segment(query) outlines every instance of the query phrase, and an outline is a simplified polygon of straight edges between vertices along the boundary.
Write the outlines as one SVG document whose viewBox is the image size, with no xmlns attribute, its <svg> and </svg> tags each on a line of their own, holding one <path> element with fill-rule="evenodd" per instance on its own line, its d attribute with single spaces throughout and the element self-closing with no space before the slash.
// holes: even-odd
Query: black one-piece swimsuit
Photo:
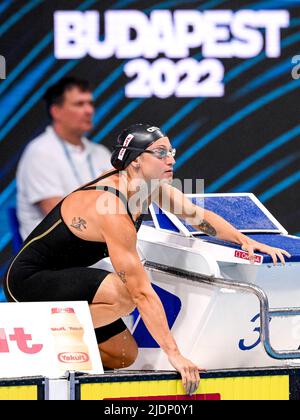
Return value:
<svg viewBox="0 0 300 420">
<path fill-rule="evenodd" d="M 87 301 L 91 304 L 100 285 L 109 272 L 104 270 L 89 267 L 104 258 L 109 256 L 106 243 L 83 240 L 73 234 L 63 220 L 61 214 L 62 200 L 43 220 L 34 230 L 25 241 L 21 250 L 11 264 L 4 280 L 4 291 L 8 301 L 13 302 L 71 301 Z M 89 186 L 118 172 L 113 171 L 93 181 L 76 191 L 95 190 L 103 190 L 116 194 L 123 202 L 132 221 L 138 230 L 142 220 L 134 222 L 125 197 L 121 192 L 111 187 L 103 186 Z M 103 342 L 126 329 L 125 323 L 120 319 L 113 323 L 95 330 L 98 342 Z"/>
</svg>

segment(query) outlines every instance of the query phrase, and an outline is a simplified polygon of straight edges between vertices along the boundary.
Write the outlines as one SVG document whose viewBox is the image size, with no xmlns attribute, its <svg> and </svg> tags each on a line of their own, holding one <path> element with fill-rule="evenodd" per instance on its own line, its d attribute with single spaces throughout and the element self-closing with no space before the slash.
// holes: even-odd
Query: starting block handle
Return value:
<svg viewBox="0 0 300 420">
<path fill-rule="evenodd" d="M 172 267 L 155 263 L 155 262 L 146 261 L 144 267 L 150 271 L 173 275 L 195 282 L 203 284 L 225 288 L 233 290 L 238 290 L 254 294 L 258 298 L 260 305 L 260 338 L 265 350 L 270 357 L 281 360 L 296 359 L 300 359 L 300 350 L 288 350 L 278 351 L 273 348 L 270 342 L 270 319 L 273 317 L 281 317 L 300 316 L 300 308 L 288 308 L 270 309 L 268 298 L 264 290 L 258 286 L 250 283 L 244 283 L 232 280 L 227 280 L 179 269 Z"/>
<path fill-rule="evenodd" d="M 273 308 L 269 310 L 269 313 L 271 317 L 287 317 L 296 316 L 300 316 L 300 308 Z"/>
<path fill-rule="evenodd" d="M 266 350 L 270 357 L 277 359 L 283 360 L 288 359 L 296 359 L 300 358 L 300 350 L 283 350 L 279 351 L 273 349 L 269 340 L 269 342 L 264 343 L 265 350 Z M 282 318 L 294 316 L 300 316 L 300 308 L 273 308 L 269 310 L 269 314 L 270 318 L 275 317 L 280 317 Z"/>
</svg>

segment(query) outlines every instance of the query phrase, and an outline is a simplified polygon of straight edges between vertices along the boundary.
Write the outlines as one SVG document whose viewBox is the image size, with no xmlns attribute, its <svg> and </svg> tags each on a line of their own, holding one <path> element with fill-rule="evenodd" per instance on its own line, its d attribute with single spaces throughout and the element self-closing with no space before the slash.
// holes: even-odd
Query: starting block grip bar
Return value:
<svg viewBox="0 0 300 420">
<path fill-rule="evenodd" d="M 300 359 L 300 350 L 275 350 L 272 346 L 270 340 L 270 318 L 275 317 L 283 317 L 296 316 L 300 315 L 300 308 L 286 308 L 278 309 L 270 308 L 268 298 L 264 290 L 254 284 L 236 281 L 237 280 L 227 280 L 220 278 L 200 274 L 148 261 L 146 261 L 144 267 L 150 271 L 154 271 L 180 277 L 197 283 L 220 287 L 234 290 L 238 290 L 254 294 L 258 298 L 260 305 L 260 338 L 267 354 L 271 357 L 279 360 Z"/>
</svg>

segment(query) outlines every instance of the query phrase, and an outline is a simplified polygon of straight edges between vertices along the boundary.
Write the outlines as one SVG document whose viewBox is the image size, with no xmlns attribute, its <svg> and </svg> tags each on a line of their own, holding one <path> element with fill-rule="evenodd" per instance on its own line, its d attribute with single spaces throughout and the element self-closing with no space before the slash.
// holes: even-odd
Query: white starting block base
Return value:
<svg viewBox="0 0 300 420">
<path fill-rule="evenodd" d="M 300 306 L 300 238 L 290 237 L 282 226 L 252 194 L 229 194 L 213 195 L 209 194 L 208 199 L 208 207 L 228 220 L 246 234 L 264 243 L 285 249 L 293 255 L 284 267 L 280 264 L 273 266 L 270 256 L 257 253 L 256 264 L 250 265 L 246 253 L 242 252 L 239 246 L 211 238 L 199 233 L 195 234 L 194 229 L 175 217 L 154 208 L 151 211 L 154 223 L 147 223 L 140 228 L 138 245 L 141 258 L 146 261 L 192 272 L 225 279 L 235 282 L 251 283 L 260 287 L 267 295 L 271 308 L 291 308 Z M 150 270 L 149 274 L 164 305 L 171 330 L 183 354 L 205 369 L 234 369 L 298 365 L 300 359 L 276 360 L 268 356 L 259 339 L 260 334 L 259 301 L 253 294 L 236 291 L 205 284 L 198 284 L 177 276 L 157 272 Z M 140 370 L 150 369 L 167 370 L 172 368 L 163 352 L 149 338 L 141 319 L 134 317 L 132 332 L 139 345 L 139 356 L 132 368 Z M 271 344 L 275 350 L 297 350 L 300 345 L 300 316 L 295 317 L 273 318 L 270 323 Z M 206 205 L 206 195 L 189 197 L 195 201 L 203 200 Z M 234 214 L 239 216 L 234 224 Z"/>
</svg>

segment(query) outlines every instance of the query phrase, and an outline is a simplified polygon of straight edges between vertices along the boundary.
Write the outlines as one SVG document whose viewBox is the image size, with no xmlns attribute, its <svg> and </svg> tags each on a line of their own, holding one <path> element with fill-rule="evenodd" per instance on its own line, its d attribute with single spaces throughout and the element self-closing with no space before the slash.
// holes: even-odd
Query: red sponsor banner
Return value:
<svg viewBox="0 0 300 420">
<path fill-rule="evenodd" d="M 235 253 L 235 257 L 246 260 L 250 261 L 249 260 L 249 253 L 244 251 L 238 250 L 236 250 Z M 263 257 L 258 255 L 255 255 L 255 263 L 261 263 Z"/>
<path fill-rule="evenodd" d="M 196 394 L 191 396 L 185 395 L 174 395 L 152 396 L 130 397 L 126 398 L 105 398 L 105 400 L 221 400 L 221 395 L 219 394 Z"/>
</svg>

